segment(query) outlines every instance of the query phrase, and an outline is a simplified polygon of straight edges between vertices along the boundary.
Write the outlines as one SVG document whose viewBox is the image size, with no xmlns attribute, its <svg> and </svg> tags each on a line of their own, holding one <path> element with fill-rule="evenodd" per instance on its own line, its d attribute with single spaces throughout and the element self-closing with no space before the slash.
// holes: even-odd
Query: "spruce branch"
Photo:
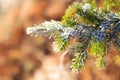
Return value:
<svg viewBox="0 0 120 80">
<path fill-rule="evenodd" d="M 75 56 L 72 61 L 72 71 L 76 71 L 75 72 L 82 70 L 82 69 L 85 65 L 88 55 L 89 52 L 92 57 L 98 57 L 96 60 L 96 66 L 100 68 L 103 68 L 105 65 L 105 55 L 109 52 L 109 48 L 110 44 L 113 44 L 119 51 L 120 49 L 120 17 L 117 13 L 110 11 L 108 11 L 102 8 L 98 8 L 96 7 L 94 2 L 91 2 L 92 6 L 88 3 L 80 3 L 76 2 L 67 8 L 66 12 L 61 21 L 57 21 L 53 20 L 49 21 L 46 21 L 38 25 L 34 25 L 33 27 L 27 28 L 26 33 L 29 35 L 36 36 L 34 37 L 41 36 L 45 36 L 49 38 L 54 38 L 55 41 L 54 41 L 52 45 L 55 51 L 62 51 L 66 50 L 66 47 L 69 47 L 69 52 L 75 53 L 74 54 Z M 70 41 L 75 38 L 77 39 L 75 44 L 74 45 L 70 45 Z M 86 52 L 89 51 L 88 53 Z"/>
<path fill-rule="evenodd" d="M 91 42 L 90 52 L 91 56 L 96 56 L 94 57 L 99 56 L 104 56 L 105 54 L 106 52 L 107 54 L 107 45 L 103 42 Z"/>
<path fill-rule="evenodd" d="M 85 65 L 87 58 L 88 57 L 86 52 L 85 51 L 81 53 L 76 53 L 74 58 L 72 60 L 72 67 L 71 65 L 72 68 L 73 73 L 74 72 L 78 72 L 82 70 Z"/>
<path fill-rule="evenodd" d="M 101 56 L 97 58 L 96 61 L 96 66 L 101 69 L 104 69 L 106 65 L 106 61 L 105 61 L 104 57 Z"/>
<path fill-rule="evenodd" d="M 50 37 L 50 38 L 55 36 L 55 34 L 56 34 L 62 30 L 63 30 L 63 24 L 62 26 L 61 22 L 52 20 L 49 22 L 50 21 L 46 21 L 43 23 L 38 25 L 34 25 L 34 27 L 31 27 L 27 28 L 26 33 L 29 35 L 37 37 L 39 36 L 43 36 Z"/>
</svg>

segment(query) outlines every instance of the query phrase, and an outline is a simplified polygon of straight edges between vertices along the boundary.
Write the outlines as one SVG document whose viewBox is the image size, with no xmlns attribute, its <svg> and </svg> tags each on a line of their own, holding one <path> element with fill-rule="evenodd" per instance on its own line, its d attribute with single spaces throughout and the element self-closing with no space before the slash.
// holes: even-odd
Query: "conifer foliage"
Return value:
<svg viewBox="0 0 120 80">
<path fill-rule="evenodd" d="M 105 8 L 103 4 L 103 8 L 98 8 L 97 6 L 93 5 L 95 3 L 83 3 L 75 2 L 71 5 L 70 5 L 66 11 L 66 12 L 61 21 L 57 21 L 53 20 L 49 21 L 46 21 L 39 25 L 35 25 L 32 27 L 27 28 L 26 33 L 32 36 L 38 37 L 36 36 L 45 36 L 49 38 L 54 38 L 55 42 L 54 40 L 52 47 L 53 45 L 54 50 L 58 51 L 62 51 L 66 50 L 66 47 L 69 47 L 69 51 L 73 53 L 74 53 L 75 56 L 72 61 L 72 69 L 74 72 L 81 71 L 85 65 L 86 62 L 88 58 L 88 54 L 90 56 L 96 57 L 97 58 L 95 63 L 97 67 L 101 68 L 101 69 L 105 67 L 106 62 L 105 61 L 105 56 L 109 51 L 109 47 L 111 44 L 115 46 L 118 51 L 120 50 L 120 18 L 119 13 L 110 11 L 112 10 L 106 9 Z M 73 39 L 77 39 L 75 44 L 74 45 L 70 45 L 70 41 Z M 104 4 L 107 4 L 107 0 L 106 1 Z M 108 8 L 107 6 L 106 8 Z"/>
</svg>

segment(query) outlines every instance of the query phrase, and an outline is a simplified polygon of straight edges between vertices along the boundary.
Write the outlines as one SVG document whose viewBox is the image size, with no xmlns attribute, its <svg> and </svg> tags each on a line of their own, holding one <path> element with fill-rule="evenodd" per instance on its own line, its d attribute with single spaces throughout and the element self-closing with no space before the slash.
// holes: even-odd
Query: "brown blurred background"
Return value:
<svg viewBox="0 0 120 80">
<path fill-rule="evenodd" d="M 53 19 L 56 20 L 61 20 L 61 18 L 64 14 L 67 7 L 74 1 L 83 1 L 81 0 L 0 0 L 0 80 L 120 80 L 120 66 L 115 64 L 114 61 L 114 56 L 118 54 L 113 47 L 112 50 L 111 48 L 110 54 L 106 56 L 107 64 L 107 66 L 105 70 L 99 70 L 99 69 L 95 67 L 94 60 L 93 58 L 89 59 L 85 67 L 81 73 L 79 73 L 73 74 L 70 70 L 70 65 L 71 55 L 67 54 L 67 56 L 65 56 L 64 65 L 60 62 L 61 57 L 61 53 L 55 53 L 52 48 L 51 45 L 52 41 L 54 41 L 43 37 L 36 38 L 26 35 L 25 31 L 27 27 L 29 27 L 33 25 L 34 24 L 39 24 L 44 21 Z M 102 0 L 96 0 L 98 1 L 98 5 L 100 5 L 101 1 Z"/>
</svg>

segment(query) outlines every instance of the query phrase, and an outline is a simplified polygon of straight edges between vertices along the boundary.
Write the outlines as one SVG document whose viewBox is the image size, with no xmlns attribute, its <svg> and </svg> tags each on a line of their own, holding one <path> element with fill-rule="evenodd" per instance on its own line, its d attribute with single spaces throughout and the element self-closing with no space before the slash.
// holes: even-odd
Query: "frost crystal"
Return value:
<svg viewBox="0 0 120 80">
<path fill-rule="evenodd" d="M 84 12 L 89 11 L 91 9 L 91 5 L 88 3 L 87 3 L 83 5 L 82 8 Z"/>
<path fill-rule="evenodd" d="M 61 22 L 53 20 L 49 21 L 45 21 L 44 23 L 40 24 L 47 29 L 45 30 L 52 30 L 50 29 L 55 30 L 62 30 L 63 28 L 63 26 Z"/>
<path fill-rule="evenodd" d="M 29 35 L 37 37 L 42 29 L 41 27 L 30 27 L 26 29 L 26 33 Z"/>
<path fill-rule="evenodd" d="M 61 32 L 61 36 L 65 37 L 63 38 L 68 38 L 69 36 L 73 36 L 73 34 L 71 34 L 75 31 L 74 30 L 73 28 L 64 28 L 62 34 Z"/>
</svg>

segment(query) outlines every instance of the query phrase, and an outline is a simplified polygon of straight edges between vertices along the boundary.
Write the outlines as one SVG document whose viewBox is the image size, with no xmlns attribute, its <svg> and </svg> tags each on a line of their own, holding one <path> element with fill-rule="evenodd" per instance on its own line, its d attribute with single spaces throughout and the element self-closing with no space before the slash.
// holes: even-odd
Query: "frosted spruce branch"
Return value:
<svg viewBox="0 0 120 80">
<path fill-rule="evenodd" d="M 82 70 L 88 57 L 88 53 L 90 53 L 90 56 L 97 57 L 96 62 L 96 66 L 102 69 L 103 68 L 105 67 L 105 56 L 109 51 L 110 45 L 113 44 L 119 52 L 120 48 L 120 16 L 115 13 L 111 12 L 107 12 L 101 9 L 91 5 L 88 3 L 80 3 L 74 2 L 66 11 L 66 12 L 61 21 L 57 21 L 53 20 L 49 21 L 46 21 L 38 25 L 35 25 L 32 27 L 27 28 L 26 33 L 29 35 L 37 37 L 40 36 L 44 36 L 49 38 L 54 38 L 55 41 L 54 41 L 52 45 L 55 51 L 64 51 L 66 48 L 67 47 L 69 48 L 69 52 L 74 53 L 75 56 L 72 61 L 72 70 L 76 72 Z M 70 41 L 73 39 L 76 39 L 76 43 L 72 45 L 70 45 Z"/>
<path fill-rule="evenodd" d="M 44 36 L 48 37 L 49 35 L 50 38 L 56 35 L 54 34 L 56 33 L 63 30 L 63 25 L 58 21 L 51 20 L 51 22 L 47 21 L 46 21 L 43 23 L 38 25 L 34 25 L 34 27 L 31 27 L 27 28 L 26 33 L 29 35 L 37 37 L 40 36 Z"/>
</svg>

